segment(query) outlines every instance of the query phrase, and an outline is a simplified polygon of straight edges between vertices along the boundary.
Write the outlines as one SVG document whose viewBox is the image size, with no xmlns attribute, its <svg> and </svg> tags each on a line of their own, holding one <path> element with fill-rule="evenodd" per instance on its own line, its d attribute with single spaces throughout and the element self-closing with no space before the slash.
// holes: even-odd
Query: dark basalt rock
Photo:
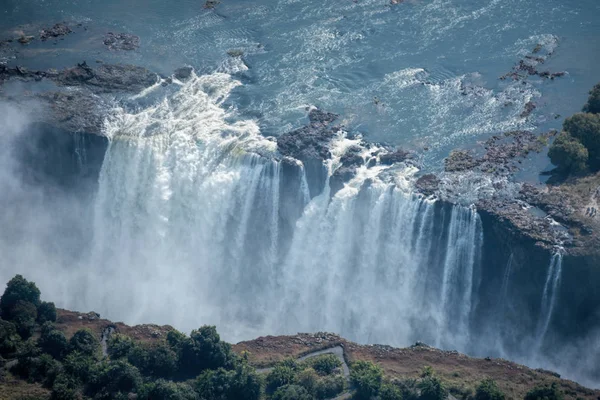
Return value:
<svg viewBox="0 0 600 400">
<path fill-rule="evenodd" d="M 184 81 L 190 78 L 194 69 L 191 67 L 182 67 L 175 70 L 174 75 L 175 78 L 181 81 Z"/>
<path fill-rule="evenodd" d="M 44 29 L 40 31 L 40 39 L 45 42 L 47 39 L 54 38 L 67 35 L 73 31 L 64 23 L 56 23 L 53 27 Z"/>
<path fill-rule="evenodd" d="M 433 174 L 427 174 L 422 176 L 416 181 L 415 186 L 419 192 L 426 196 L 431 196 L 435 194 L 438 189 L 441 182 L 437 176 Z"/>
<path fill-rule="evenodd" d="M 330 178 L 330 187 L 332 196 L 344 186 L 344 184 L 356 176 L 356 169 L 364 164 L 364 160 L 360 155 L 363 149 L 357 146 L 353 146 L 347 150 L 345 154 L 340 159 L 341 166 L 334 172 Z"/>
<path fill-rule="evenodd" d="M 221 2 L 218 0 L 207 0 L 204 5 L 204 8 L 207 9 L 213 9 Z"/>
<path fill-rule="evenodd" d="M 396 163 L 404 162 L 408 159 L 413 157 L 413 154 L 409 152 L 402 149 L 398 149 L 393 152 L 381 154 L 379 157 L 380 163 L 384 165 L 392 165 Z"/>
<path fill-rule="evenodd" d="M 481 161 L 477 159 L 469 152 L 465 150 L 453 150 L 450 154 L 445 160 L 445 170 L 448 172 L 466 171 L 474 168 L 481 164 Z"/>
<path fill-rule="evenodd" d="M 530 101 L 525 104 L 523 112 L 520 115 L 521 118 L 525 118 L 529 116 L 536 108 L 536 104 L 531 101 Z"/>
<path fill-rule="evenodd" d="M 77 132 L 90 134 L 101 135 L 103 128 L 103 123 L 106 109 L 102 98 L 87 91 L 73 91 L 68 93 L 62 92 L 53 92 L 43 93 L 36 96 L 37 100 L 41 101 L 47 105 L 44 111 L 37 116 L 42 121 L 63 131 L 70 132 Z"/>
<path fill-rule="evenodd" d="M 122 91 L 137 92 L 155 84 L 158 78 L 156 74 L 142 67 L 127 65 L 102 65 L 95 69 L 88 66 L 85 61 L 75 67 L 60 72 L 52 78 L 57 84 L 67 86 L 85 86 L 94 91 L 101 92 L 109 92 Z"/>
<path fill-rule="evenodd" d="M 302 161 L 309 160 L 318 160 L 322 161 L 331 158 L 329 146 L 331 141 L 335 135 L 335 131 L 327 125 L 337 118 L 337 115 L 316 110 L 310 111 L 309 116 L 310 124 L 306 126 L 284 134 L 278 137 L 277 142 L 279 151 L 282 155 L 291 157 Z"/>
<path fill-rule="evenodd" d="M 105 36 L 103 43 L 111 50 L 118 50 L 131 51 L 137 49 L 140 45 L 140 37 L 136 35 L 124 33 L 118 33 L 108 32 Z"/>
<path fill-rule="evenodd" d="M 331 127 L 328 125 L 337 118 L 337 115 L 315 109 L 310 111 L 309 116 L 309 124 L 303 127 L 279 136 L 277 139 L 278 150 L 282 156 L 291 158 L 302 161 L 309 186 L 310 197 L 314 197 L 322 192 L 327 176 L 327 171 L 323 162 L 331 157 L 330 144 L 336 133 L 335 127 Z"/>
</svg>

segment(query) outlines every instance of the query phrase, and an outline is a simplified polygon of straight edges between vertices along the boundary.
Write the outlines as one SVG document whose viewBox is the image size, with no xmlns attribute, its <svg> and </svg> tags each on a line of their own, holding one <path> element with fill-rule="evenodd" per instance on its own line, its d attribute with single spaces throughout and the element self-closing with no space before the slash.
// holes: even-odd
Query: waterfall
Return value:
<svg viewBox="0 0 600 400">
<path fill-rule="evenodd" d="M 504 308 L 505 304 L 505 303 L 508 297 L 508 291 L 510 279 L 511 274 L 513 265 L 513 257 L 514 257 L 513 253 L 511 253 L 508 260 L 503 279 L 501 288 L 502 300 L 502 304 Z"/>
<path fill-rule="evenodd" d="M 456 207 L 452 209 L 449 231 L 448 246 L 444 263 L 441 300 L 441 321 L 436 342 L 437 347 L 455 346 L 462 347 L 468 342 L 469 319 L 472 304 L 474 267 L 481 240 L 480 221 L 476 210 L 472 208 Z"/>
<path fill-rule="evenodd" d="M 110 142 L 101 173 L 95 207 L 94 246 L 85 267 L 81 268 L 71 303 L 131 323 L 147 322 L 168 323 L 186 331 L 204 324 L 216 324 L 227 340 L 242 340 L 262 335 L 329 330 L 358 341 L 406 345 L 417 340 L 438 341 L 441 346 L 462 347 L 467 342 L 473 297 L 473 276 L 481 241 L 481 222 L 475 209 L 461 206 L 448 207 L 413 193 L 410 185 L 415 168 L 407 166 L 361 166 L 352 180 L 332 196 L 327 181 L 321 193 L 310 199 L 307 179 L 300 164 L 295 175 L 285 172 L 273 139 L 263 138 L 255 121 L 235 121 L 235 109 L 224 109 L 223 102 L 238 83 L 225 73 L 195 77 L 174 95 L 153 106 L 133 112 L 120 108 L 106 125 Z M 331 177 L 347 147 L 360 145 L 360 139 L 349 139 L 341 132 L 332 144 L 332 159 L 327 163 Z M 365 149 L 365 158 L 373 156 Z"/>
<path fill-rule="evenodd" d="M 542 346 L 548 330 L 552 317 L 558 291 L 558 286 L 560 282 L 562 267 L 562 254 L 560 250 L 553 254 L 550 262 L 542 295 L 539 320 L 537 330 L 537 343 L 535 349 L 537 355 Z"/>
</svg>

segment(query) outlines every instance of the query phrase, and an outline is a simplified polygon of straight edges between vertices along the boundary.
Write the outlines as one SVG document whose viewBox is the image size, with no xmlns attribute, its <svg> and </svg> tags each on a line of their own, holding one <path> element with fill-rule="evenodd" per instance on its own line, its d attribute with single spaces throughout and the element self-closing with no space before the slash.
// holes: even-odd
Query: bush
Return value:
<svg viewBox="0 0 600 400">
<path fill-rule="evenodd" d="M 174 351 L 179 352 L 183 344 L 187 339 L 186 335 L 176 330 L 172 330 L 167 333 L 167 335 L 166 340 L 169 345 Z"/>
<path fill-rule="evenodd" d="M 198 395 L 187 383 L 177 383 L 160 379 L 155 382 L 150 384 L 144 389 L 142 394 L 138 398 L 142 399 L 153 400 L 195 400 L 200 399 Z"/>
<path fill-rule="evenodd" d="M 578 173 L 586 170 L 588 165 L 589 156 L 588 151 L 579 140 L 575 139 L 568 132 L 562 131 L 554 141 L 549 150 L 548 154 L 552 163 L 556 165 L 562 171 L 568 173 Z"/>
<path fill-rule="evenodd" d="M 4 293 L 0 298 L 0 310 L 2 314 L 2 318 L 6 320 L 12 320 L 12 315 L 11 315 L 13 307 L 20 301 L 31 303 L 37 308 L 40 304 L 40 292 L 35 283 L 29 282 L 21 275 L 17 275 L 7 283 L 7 287 Z"/>
<path fill-rule="evenodd" d="M 314 394 L 317 399 L 327 399 L 332 398 L 336 396 L 345 390 L 346 386 L 346 381 L 344 377 L 340 375 L 334 376 L 326 376 L 318 380 L 315 386 Z"/>
<path fill-rule="evenodd" d="M 129 351 L 128 358 L 129 362 L 138 368 L 142 374 L 148 376 L 156 378 L 170 378 L 176 369 L 177 365 L 177 357 L 174 351 L 165 343 L 160 343 L 156 345 L 141 345 L 135 346 Z"/>
<path fill-rule="evenodd" d="M 313 368 L 308 368 L 301 371 L 297 374 L 296 379 L 297 384 L 303 387 L 310 393 L 314 393 L 315 388 L 319 379 L 319 376 Z"/>
<path fill-rule="evenodd" d="M 215 370 L 205 370 L 196 380 L 196 390 L 201 398 L 215 400 L 259 400 L 261 393 L 261 380 L 255 370 L 250 367 L 245 363 L 240 363 L 234 371 L 229 371 L 222 368 Z"/>
<path fill-rule="evenodd" d="M 0 319 L 0 355 L 5 356 L 16 352 L 21 342 L 21 337 L 18 335 L 16 327 L 13 323 L 2 319 Z"/>
<path fill-rule="evenodd" d="M 115 334 L 110 337 L 107 348 L 108 355 L 111 359 L 115 360 L 128 357 L 129 354 L 134 348 L 136 346 L 133 340 L 129 337 L 125 335 L 119 334 Z"/>
<path fill-rule="evenodd" d="M 368 400 L 378 395 L 383 376 L 383 372 L 381 368 L 371 362 L 361 361 L 357 361 L 352 365 L 350 377 L 352 383 L 356 389 L 355 398 L 358 400 Z"/>
<path fill-rule="evenodd" d="M 283 386 L 292 384 L 295 380 L 295 372 L 293 368 L 289 366 L 280 364 L 275 366 L 267 376 L 266 379 L 266 392 L 270 394 L 274 393 L 279 388 Z"/>
<path fill-rule="evenodd" d="M 393 384 L 389 382 L 385 382 L 380 388 L 379 397 L 380 400 L 403 400 L 402 391 L 398 387 Z"/>
<path fill-rule="evenodd" d="M 80 391 L 79 382 L 75 379 L 67 374 L 64 373 L 57 376 L 54 382 L 53 386 L 53 390 L 51 396 L 51 400 L 77 400 L 81 399 L 81 395 Z"/>
<path fill-rule="evenodd" d="M 584 112 L 589 113 L 600 113 L 600 82 L 594 86 L 594 87 L 589 93 L 590 95 L 586 104 L 583 109 Z"/>
<path fill-rule="evenodd" d="M 233 368 L 235 357 L 231 350 L 231 346 L 227 343 L 221 341 L 219 336 L 214 326 L 204 326 L 197 330 L 192 331 L 190 338 L 186 338 L 181 344 L 179 354 L 179 369 L 183 377 L 195 377 L 205 370 L 221 368 L 229 369 Z"/>
<path fill-rule="evenodd" d="M 272 397 L 272 400 L 314 400 L 314 398 L 304 387 L 297 385 L 285 385 L 277 390 Z"/>
<path fill-rule="evenodd" d="M 478 385 L 476 391 L 475 396 L 475 400 L 505 400 L 505 395 L 499 388 L 494 380 L 490 379 L 485 379 Z"/>
<path fill-rule="evenodd" d="M 418 387 L 421 391 L 419 398 L 421 400 L 445 400 L 448 396 L 448 392 L 447 390 L 439 378 L 433 375 L 429 375 L 424 378 L 419 382 Z"/>
<path fill-rule="evenodd" d="M 67 353 L 69 349 L 69 345 L 65 336 L 62 332 L 55 329 L 52 323 L 48 322 L 42 326 L 40 338 L 38 340 L 38 346 L 42 352 L 46 353 L 57 359 L 61 360 Z"/>
<path fill-rule="evenodd" d="M 55 305 L 53 302 L 41 302 L 41 303 L 37 310 L 38 315 L 37 317 L 37 321 L 39 324 L 43 324 L 46 322 L 55 322 L 57 318 L 57 313 Z"/>
<path fill-rule="evenodd" d="M 69 352 L 78 352 L 85 355 L 90 356 L 97 356 L 99 351 L 100 345 L 98 340 L 91 330 L 87 329 L 80 329 L 72 336 L 69 342 Z"/>
<path fill-rule="evenodd" d="M 341 367 L 342 364 L 338 357 L 333 354 L 326 354 L 324 355 L 308 359 L 307 362 L 318 374 L 323 375 L 328 375 L 332 373 L 335 369 Z"/>
<path fill-rule="evenodd" d="M 418 385 L 416 379 L 409 379 L 402 381 L 396 381 L 395 384 L 401 391 L 403 400 L 417 400 L 419 396 L 418 389 Z"/>
<path fill-rule="evenodd" d="M 64 371 L 81 382 L 86 383 L 91 381 L 96 372 L 96 359 L 88 355 L 77 352 L 73 352 L 66 356 L 63 362 Z"/>
<path fill-rule="evenodd" d="M 560 391 L 556 382 L 553 382 L 551 386 L 539 386 L 529 391 L 526 395 L 524 399 L 527 400 L 563 400 L 564 397 L 562 392 Z"/>
<path fill-rule="evenodd" d="M 88 387 L 88 393 L 96 399 L 112 399 L 120 397 L 119 395 L 126 395 L 130 392 L 136 392 L 142 383 L 142 378 L 137 368 L 122 360 L 106 362 L 101 366 L 93 378 Z"/>
<path fill-rule="evenodd" d="M 22 300 L 18 300 L 16 304 L 11 309 L 11 315 L 12 321 L 15 325 L 18 333 L 23 339 L 27 339 L 33 334 L 36 324 L 37 314 L 37 310 L 34 304 L 30 302 Z"/>
<path fill-rule="evenodd" d="M 563 125 L 563 130 L 567 131 L 572 137 L 576 139 L 588 150 L 589 156 L 588 164 L 592 170 L 596 170 L 600 169 L 600 114 L 582 113 L 578 113 L 566 119 Z"/>
</svg>

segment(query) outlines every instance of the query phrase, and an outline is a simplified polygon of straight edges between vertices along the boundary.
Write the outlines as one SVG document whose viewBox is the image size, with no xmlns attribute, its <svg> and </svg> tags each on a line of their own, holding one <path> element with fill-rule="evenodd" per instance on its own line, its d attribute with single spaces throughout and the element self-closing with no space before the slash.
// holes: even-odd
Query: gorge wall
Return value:
<svg viewBox="0 0 600 400">
<path fill-rule="evenodd" d="M 263 137 L 254 121 L 237 121 L 221 104 L 237 83 L 225 73 L 190 78 L 171 98 L 140 110 L 116 109 L 106 123 L 105 136 L 67 133 L 23 123 L 11 144 L 20 150 L 11 164 L 20 175 L 10 174 L 20 189 L 3 198 L 9 208 L 19 201 L 23 208 L 4 223 L 22 229 L 21 235 L 2 236 L 2 251 L 8 255 L 2 279 L 24 270 L 63 307 L 97 311 L 115 321 L 169 323 L 185 331 L 205 323 L 216 324 L 226 339 L 236 341 L 262 335 L 328 330 L 363 343 L 382 343 L 403 346 L 419 341 L 480 356 L 503 357 L 560 371 L 585 383 L 597 382 L 599 375 L 594 364 L 600 349 L 595 337 L 598 305 L 593 283 L 598 281 L 598 258 L 572 257 L 540 247 L 489 213 L 424 197 L 412 189 L 417 168 L 406 158 L 391 163 L 395 153 L 351 136 L 324 114 L 312 113 L 308 126 L 287 137 L 295 146 L 282 147 L 281 141 Z M 347 173 L 342 186 L 331 183 L 343 167 Z"/>
</svg>

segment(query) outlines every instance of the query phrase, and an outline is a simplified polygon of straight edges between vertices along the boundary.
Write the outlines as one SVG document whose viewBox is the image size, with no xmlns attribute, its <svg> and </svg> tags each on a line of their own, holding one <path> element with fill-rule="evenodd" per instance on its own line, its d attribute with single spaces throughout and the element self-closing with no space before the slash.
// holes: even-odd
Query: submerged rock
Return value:
<svg viewBox="0 0 600 400">
<path fill-rule="evenodd" d="M 184 81 L 190 78 L 194 69 L 191 67 L 182 67 L 175 70 L 174 75 L 175 78 L 181 81 Z"/>
<path fill-rule="evenodd" d="M 67 35 L 73 31 L 64 23 L 56 23 L 53 27 L 40 30 L 40 39 L 45 42 L 47 39 L 54 38 Z"/>
<path fill-rule="evenodd" d="M 140 44 L 140 37 L 132 34 L 122 33 L 118 33 L 108 32 L 105 36 L 103 43 L 111 50 L 118 50 L 131 51 L 139 48 Z"/>
</svg>

